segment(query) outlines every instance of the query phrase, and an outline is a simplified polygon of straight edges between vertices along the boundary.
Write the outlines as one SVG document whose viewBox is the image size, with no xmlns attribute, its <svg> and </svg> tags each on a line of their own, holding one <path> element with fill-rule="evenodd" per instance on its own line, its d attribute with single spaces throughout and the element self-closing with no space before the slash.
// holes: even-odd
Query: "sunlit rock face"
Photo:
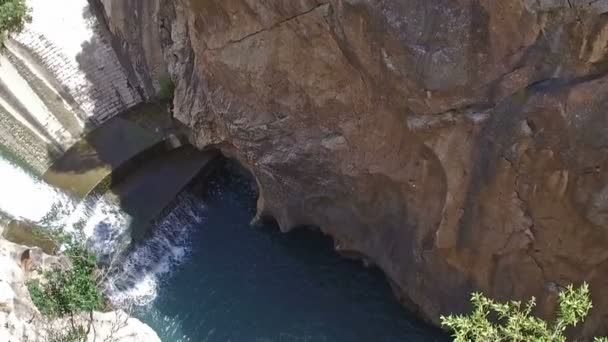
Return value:
<svg viewBox="0 0 608 342">
<path fill-rule="evenodd" d="M 259 217 L 274 217 L 284 231 L 310 224 L 333 236 L 338 251 L 359 256 L 379 266 L 387 275 L 400 299 L 436 323 L 440 314 L 466 310 L 470 291 L 479 290 L 500 299 L 537 297 L 541 314 L 551 316 L 560 286 L 589 281 L 595 308 L 580 334 L 608 333 L 608 248 L 608 18 L 606 1 L 499 1 L 479 0 L 361 1 L 347 0 L 313 1 L 187 1 L 103 0 L 111 29 L 141 73 L 154 75 L 159 65 L 167 67 L 176 82 L 175 117 L 192 129 L 192 141 L 199 147 L 217 146 L 246 165 L 256 177 L 260 188 Z M 155 46 L 162 48 L 163 62 Z"/>
</svg>

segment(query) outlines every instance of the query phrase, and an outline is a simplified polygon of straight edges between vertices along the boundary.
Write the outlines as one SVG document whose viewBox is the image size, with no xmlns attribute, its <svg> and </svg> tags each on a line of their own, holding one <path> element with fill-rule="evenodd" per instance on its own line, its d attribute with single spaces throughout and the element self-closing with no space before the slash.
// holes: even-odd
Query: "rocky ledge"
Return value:
<svg viewBox="0 0 608 342">
<path fill-rule="evenodd" d="M 275 218 L 284 232 L 302 226 L 316 226 L 334 238 L 337 251 L 365 259 L 383 269 L 401 300 L 435 323 L 441 314 L 466 311 L 470 291 L 480 290 L 497 299 L 525 299 L 536 295 L 540 313 L 551 317 L 559 288 L 571 283 L 590 282 L 595 309 L 580 333 L 587 336 L 608 333 L 608 136 L 608 1 L 516 0 L 414 0 L 410 1 L 316 0 L 286 1 L 96 0 L 124 60 L 128 60 L 141 80 L 149 83 L 168 71 L 176 83 L 175 116 L 192 129 L 192 141 L 201 148 L 217 147 L 249 168 L 260 185 L 259 218 Z"/>
</svg>

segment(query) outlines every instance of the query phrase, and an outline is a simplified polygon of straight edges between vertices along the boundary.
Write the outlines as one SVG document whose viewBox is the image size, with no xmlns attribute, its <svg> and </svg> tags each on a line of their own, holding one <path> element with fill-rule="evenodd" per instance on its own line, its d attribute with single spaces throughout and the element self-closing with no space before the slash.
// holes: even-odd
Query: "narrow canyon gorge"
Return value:
<svg viewBox="0 0 608 342">
<path fill-rule="evenodd" d="M 145 148 L 166 140 L 176 149 L 189 144 L 210 155 L 217 151 L 235 161 L 254 177 L 258 194 L 254 225 L 275 222 L 283 233 L 299 229 L 317 229 L 333 239 L 333 248 L 341 255 L 382 270 L 400 304 L 430 324 L 440 326 L 440 315 L 470 312 L 470 293 L 478 291 L 502 301 L 536 299 L 538 316 L 554 319 L 560 291 L 572 284 L 589 283 L 593 308 L 584 324 L 577 326 L 571 334 L 584 339 L 608 335 L 608 0 L 171 0 L 89 0 L 90 10 L 84 17 L 92 34 L 77 43 L 84 52 L 67 56 L 76 65 L 93 65 L 86 73 L 89 84 L 109 84 L 78 96 L 84 85 L 56 86 L 66 108 L 88 125 L 65 130 L 64 120 L 49 119 L 44 131 L 56 127 L 50 154 L 61 154 L 73 146 L 75 137 L 139 103 L 156 100 L 167 81 L 175 85 L 171 108 L 175 124 L 146 129 L 153 138 Z M 37 65 L 28 53 L 46 58 L 45 45 L 53 33 L 33 34 L 34 26 L 7 42 L 8 62 L 18 67 L 20 59 Z M 15 154 L 30 154 L 35 169 L 46 170 L 51 163 L 37 156 L 45 149 L 33 144 L 15 148 Z M 32 72 L 52 89 L 57 75 Z M 11 80 L 0 66 L 0 95 Z M 0 107 L 19 109 L 9 101 L 17 96 L 0 96 Z M 28 110 L 38 112 L 36 107 L 30 102 Z M 195 154 L 201 160 L 211 157 Z"/>
<path fill-rule="evenodd" d="M 608 331 L 608 53 L 608 1 L 459 0 L 365 1 L 361 0 L 299 1 L 215 0 L 191 1 L 96 0 L 114 37 L 120 58 L 130 65 L 140 88 L 146 91 L 166 71 L 176 83 L 174 116 L 191 129 L 191 141 L 200 148 L 216 148 L 245 165 L 255 176 L 260 189 L 257 220 L 275 219 L 283 231 L 312 225 L 334 238 L 336 251 L 382 268 L 401 302 L 435 324 L 441 314 L 467 311 L 469 293 L 478 289 L 497 299 L 537 298 L 541 314 L 554 313 L 558 290 L 571 283 L 589 282 L 595 309 L 580 332 L 585 336 Z"/>
</svg>

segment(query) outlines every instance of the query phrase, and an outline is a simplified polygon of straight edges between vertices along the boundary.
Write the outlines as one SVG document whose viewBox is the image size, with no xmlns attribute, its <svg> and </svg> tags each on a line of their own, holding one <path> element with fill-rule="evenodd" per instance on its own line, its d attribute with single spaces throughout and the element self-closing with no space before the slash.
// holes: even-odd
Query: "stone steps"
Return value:
<svg viewBox="0 0 608 342">
<path fill-rule="evenodd" d="M 0 104 L 8 110 L 11 115 L 28 126 L 42 136 L 49 142 L 57 145 L 60 149 L 65 150 L 76 140 L 77 136 L 75 137 L 70 134 L 36 94 L 27 81 L 19 73 L 17 69 L 9 60 L 6 56 L 0 56 Z"/>
<path fill-rule="evenodd" d="M 24 56 L 17 55 L 18 49 L 13 50 L 9 47 L 4 52 L 4 54 L 10 62 L 16 69 L 21 76 L 26 81 L 33 91 L 45 105 L 52 114 L 73 137 L 78 137 L 83 133 L 84 127 L 84 122 L 72 109 L 67 102 L 62 98 L 61 93 L 54 89 L 49 82 L 44 80 L 41 74 L 35 74 L 36 66 L 28 63 Z"/>
<path fill-rule="evenodd" d="M 5 158 L 13 160 L 24 167 L 32 169 L 35 174 L 40 175 L 44 173 L 50 166 L 53 158 L 59 155 L 60 151 L 48 144 L 38 136 L 31 130 L 23 125 L 11 115 L 7 113 L 4 108 L 0 105 L 0 148 L 1 152 Z M 14 158 L 19 159 L 15 161 Z"/>
</svg>

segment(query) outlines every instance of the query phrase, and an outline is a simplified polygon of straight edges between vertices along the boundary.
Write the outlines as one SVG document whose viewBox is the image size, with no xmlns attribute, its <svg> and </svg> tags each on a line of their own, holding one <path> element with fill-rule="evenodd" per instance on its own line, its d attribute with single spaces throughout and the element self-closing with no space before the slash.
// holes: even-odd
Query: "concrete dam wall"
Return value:
<svg viewBox="0 0 608 342">
<path fill-rule="evenodd" d="M 21 33 L 15 34 L 7 41 L 0 57 L 0 143 L 3 153 L 17 157 L 41 174 L 45 171 L 54 155 L 61 154 L 74 144 L 84 132 L 92 129 L 116 115 L 142 102 L 147 96 L 131 79 L 114 51 L 106 29 L 87 0 L 65 0 L 60 3 L 44 0 L 28 0 L 32 19 Z"/>
</svg>

